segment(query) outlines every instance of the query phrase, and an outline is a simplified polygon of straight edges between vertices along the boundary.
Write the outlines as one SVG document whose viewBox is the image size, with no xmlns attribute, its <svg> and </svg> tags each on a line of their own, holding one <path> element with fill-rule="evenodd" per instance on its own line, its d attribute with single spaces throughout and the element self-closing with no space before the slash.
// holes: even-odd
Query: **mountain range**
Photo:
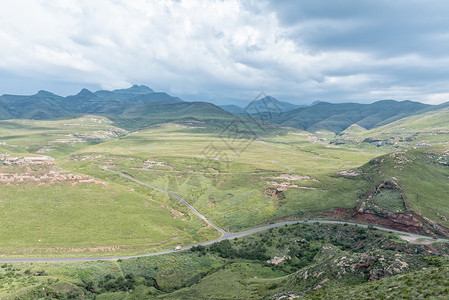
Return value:
<svg viewBox="0 0 449 300">
<path fill-rule="evenodd" d="M 224 105 L 220 107 L 208 102 L 187 102 L 163 92 L 156 92 L 152 89 L 143 85 L 134 85 L 129 88 L 110 91 L 104 90 L 93 92 L 83 88 L 77 95 L 62 97 L 47 91 L 40 91 L 36 94 L 31 96 L 7 95 L 0 96 L 0 119 L 52 119 L 68 117 L 83 114 L 93 114 L 107 116 L 118 124 L 129 129 L 136 129 L 158 123 L 192 119 L 197 121 L 212 122 L 231 119 L 236 115 L 241 115 L 264 119 L 281 126 L 292 127 L 312 132 L 325 131 L 340 133 L 353 125 L 357 125 L 365 129 L 370 129 L 391 123 L 397 120 L 431 110 L 437 110 L 448 105 L 447 103 L 436 106 L 410 101 L 381 100 L 370 104 L 348 103 L 334 103 L 315 101 L 311 106 L 303 106 L 280 101 L 270 96 L 252 102 L 245 109 L 235 105 Z"/>
<path fill-rule="evenodd" d="M 120 125 L 129 129 L 135 129 L 161 122 L 192 118 L 198 118 L 206 121 L 212 119 L 228 118 L 233 115 L 210 103 L 202 102 L 185 102 L 164 92 L 156 92 L 144 85 L 135 85 L 130 88 L 110 91 L 103 90 L 92 92 L 83 88 L 78 94 L 65 97 L 59 96 L 47 91 L 40 91 L 36 94 L 30 96 L 4 95 L 0 96 L 0 119 L 34 119 L 38 120 L 62 118 L 85 114 L 93 114 L 107 116 Z"/>
<path fill-rule="evenodd" d="M 355 124 L 366 129 L 370 129 L 387 124 L 408 116 L 420 113 L 432 108 L 432 106 L 418 102 L 406 101 L 382 100 L 370 104 L 348 103 L 340 103 L 338 104 L 325 102 L 321 102 L 309 107 L 300 108 L 288 111 L 276 117 L 272 121 L 283 126 L 287 126 L 314 132 L 322 130 L 338 133 Z"/>
</svg>

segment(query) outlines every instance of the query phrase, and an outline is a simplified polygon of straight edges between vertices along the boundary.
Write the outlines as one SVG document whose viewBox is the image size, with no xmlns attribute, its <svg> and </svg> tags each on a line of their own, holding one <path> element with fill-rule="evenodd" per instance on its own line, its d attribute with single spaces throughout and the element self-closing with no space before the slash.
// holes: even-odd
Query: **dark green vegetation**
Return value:
<svg viewBox="0 0 449 300">
<path fill-rule="evenodd" d="M 134 86 L 128 89 L 109 91 L 98 91 L 94 93 L 86 89 L 81 90 L 76 96 L 61 97 L 46 91 L 39 91 L 36 95 L 26 96 L 6 95 L 0 96 L 0 119 L 29 119 L 42 120 L 60 118 L 84 114 L 92 114 L 110 117 L 120 127 L 128 129 L 136 129 L 163 122 L 177 120 L 183 120 L 189 122 L 194 122 L 199 120 L 223 125 L 220 121 L 224 119 L 231 119 L 233 115 L 212 104 L 203 102 L 184 102 L 177 97 L 173 97 L 165 93 L 156 92 L 145 86 Z"/>
<path fill-rule="evenodd" d="M 340 225 L 303 224 L 281 227 L 244 238 L 221 242 L 205 247 L 195 247 L 191 251 L 155 257 L 121 260 L 114 262 L 54 263 L 40 263 L 4 264 L 0 266 L 1 289 L 0 298 L 32 299 L 46 297 L 62 299 L 145 299 L 152 298 L 175 299 L 238 299 L 267 298 L 280 299 L 284 295 L 295 295 L 315 299 L 346 298 L 348 290 L 354 298 L 362 297 L 385 296 L 393 290 L 394 295 L 413 298 L 447 296 L 448 273 L 449 261 L 443 257 L 449 250 L 445 244 L 419 245 L 409 244 L 393 235 L 371 229 Z M 427 275 L 432 281 L 424 281 Z"/>
<path fill-rule="evenodd" d="M 265 96 L 261 93 L 260 99 L 256 99 L 250 103 L 247 107 L 242 108 L 238 106 L 234 105 L 225 105 L 219 106 L 222 108 L 234 114 L 241 115 L 245 115 L 249 114 L 250 115 L 254 114 L 269 113 L 271 112 L 275 114 L 279 114 L 302 107 L 306 107 L 306 105 L 295 105 L 288 102 L 283 102 L 278 100 L 273 97 L 269 96 Z"/>
<path fill-rule="evenodd" d="M 288 111 L 273 119 L 273 122 L 286 126 L 297 128 L 309 131 L 329 131 L 334 133 L 338 133 L 355 124 L 363 128 L 368 129 L 387 124 L 402 118 L 422 112 L 431 106 L 416 102 L 406 101 L 399 102 L 391 100 L 384 100 L 369 104 L 345 103 L 340 104 L 321 102 L 315 105 L 308 107 L 300 108 Z"/>
<path fill-rule="evenodd" d="M 356 125 L 368 130 L 380 126 L 385 125 L 405 117 L 444 107 L 444 105 L 434 107 L 417 102 L 405 101 L 384 100 L 369 104 L 346 103 L 336 104 L 321 102 L 311 106 L 302 106 L 280 101 L 270 96 L 251 102 L 245 110 L 234 105 L 218 107 L 212 104 L 203 102 L 184 102 L 180 99 L 162 92 L 155 92 L 148 87 L 135 85 L 131 88 L 111 91 L 98 91 L 94 93 L 88 90 L 84 89 L 74 96 L 62 97 L 46 91 L 39 91 L 36 95 L 26 96 L 6 95 L 0 96 L 0 119 L 51 119 L 83 114 L 92 114 L 106 116 L 114 120 L 120 127 L 133 130 L 146 127 L 153 124 L 178 120 L 192 122 L 202 121 L 223 127 L 223 120 L 230 120 L 233 113 L 243 115 L 249 114 L 256 118 L 262 118 L 278 124 L 314 132 L 319 131 L 329 131 L 335 133 L 340 133 L 352 125 Z"/>
</svg>

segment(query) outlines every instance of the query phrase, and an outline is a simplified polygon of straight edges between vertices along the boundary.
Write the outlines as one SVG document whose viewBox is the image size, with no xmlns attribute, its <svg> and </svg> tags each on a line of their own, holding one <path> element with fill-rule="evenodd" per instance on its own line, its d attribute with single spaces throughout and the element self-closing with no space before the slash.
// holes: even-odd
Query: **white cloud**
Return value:
<svg viewBox="0 0 449 300">
<path fill-rule="evenodd" d="M 282 23 L 278 14 L 270 10 L 261 2 L 211 0 L 160 1 L 140 0 L 58 0 L 4 0 L 0 6 L 0 71 L 39 77 L 50 82 L 52 86 L 59 80 L 72 83 L 78 87 L 89 84 L 108 89 L 122 87 L 135 83 L 147 84 L 156 89 L 167 91 L 188 99 L 249 99 L 261 90 L 294 100 L 302 98 L 309 102 L 315 99 L 340 98 L 367 100 L 390 93 L 391 97 L 409 92 L 411 96 L 422 96 L 428 93 L 396 83 L 404 78 L 403 73 L 407 73 L 407 68 L 420 68 L 431 65 L 448 66 L 447 58 L 424 57 L 418 53 L 378 58 L 376 53 L 354 49 L 312 48 L 298 33 L 309 31 L 319 33 L 326 30 L 350 31 L 365 22 L 360 20 L 304 19 L 290 27 Z M 439 86 L 437 91 L 429 92 L 429 101 L 443 98 L 436 95 L 447 93 Z"/>
</svg>

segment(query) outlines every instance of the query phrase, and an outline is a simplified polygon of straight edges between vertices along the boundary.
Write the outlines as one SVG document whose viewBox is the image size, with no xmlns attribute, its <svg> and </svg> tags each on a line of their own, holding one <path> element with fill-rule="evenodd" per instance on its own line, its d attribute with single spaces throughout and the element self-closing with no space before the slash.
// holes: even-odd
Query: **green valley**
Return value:
<svg viewBox="0 0 449 300">
<path fill-rule="evenodd" d="M 339 104 L 337 109 L 325 103 L 287 110 L 282 117 L 291 119 L 287 123 L 267 118 L 268 110 L 259 114 L 234 115 L 210 103 L 185 101 L 141 86 L 123 90 L 91 92 L 83 89 L 78 95 L 63 98 L 43 91 L 30 98 L 54 106 L 55 116 L 20 113 L 21 119 L 11 118 L 16 110 L 5 104 L 5 120 L 0 121 L 0 257 L 5 262 L 0 273 L 0 297 L 27 299 L 42 297 L 116 299 L 156 298 L 181 299 L 217 298 L 221 299 L 302 297 L 309 298 L 343 297 L 342 289 L 350 289 L 355 298 L 380 295 L 392 287 L 409 295 L 444 295 L 444 276 L 437 277 L 433 290 L 409 286 L 408 281 L 439 269 L 444 274 L 448 264 L 444 257 L 449 254 L 444 238 L 449 236 L 448 184 L 449 168 L 447 109 L 445 105 L 430 107 L 410 102 L 381 101 L 367 106 Z M 364 228 L 346 224 L 308 224 L 279 226 L 274 224 L 294 220 L 348 221 L 372 226 Z M 296 126 L 292 122 L 308 111 L 307 125 Z M 385 113 L 385 106 L 395 108 L 396 114 Z M 394 285 L 391 278 L 407 278 Z M 360 117 L 347 119 L 357 109 Z M 374 224 L 393 232 L 375 230 Z M 256 231 L 241 235 L 232 235 L 252 229 Z M 3 103 L 16 98 L 2 96 Z M 94 259 L 91 263 L 72 260 Z M 261 231 L 256 228 L 274 225 Z M 378 287 L 375 293 L 369 290 L 374 286 Z M 24 96 L 19 101 L 32 101 Z"/>
</svg>

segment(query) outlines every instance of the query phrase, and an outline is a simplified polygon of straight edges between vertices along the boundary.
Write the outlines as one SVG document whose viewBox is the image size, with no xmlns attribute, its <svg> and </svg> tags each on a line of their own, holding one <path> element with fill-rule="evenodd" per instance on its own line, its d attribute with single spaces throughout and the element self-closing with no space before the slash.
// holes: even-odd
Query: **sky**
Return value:
<svg viewBox="0 0 449 300">
<path fill-rule="evenodd" d="M 434 104 L 449 101 L 449 2 L 442 0 L 374 0 L 341 0 L 337 1 L 307 0 L 296 1 L 280 0 L 235 0 L 217 1 L 195 0 L 181 1 L 157 0 L 2 0 L 0 4 L 0 94 L 33 94 L 40 90 L 48 90 L 61 95 L 76 94 L 82 87 L 93 90 L 125 88 L 135 84 L 147 85 L 157 91 L 163 91 L 188 101 L 208 101 L 218 104 L 234 103 L 243 106 L 263 91 L 279 100 L 299 104 L 307 104 L 317 100 L 333 102 L 355 102 L 368 103 L 383 99 L 411 100 Z"/>
</svg>

